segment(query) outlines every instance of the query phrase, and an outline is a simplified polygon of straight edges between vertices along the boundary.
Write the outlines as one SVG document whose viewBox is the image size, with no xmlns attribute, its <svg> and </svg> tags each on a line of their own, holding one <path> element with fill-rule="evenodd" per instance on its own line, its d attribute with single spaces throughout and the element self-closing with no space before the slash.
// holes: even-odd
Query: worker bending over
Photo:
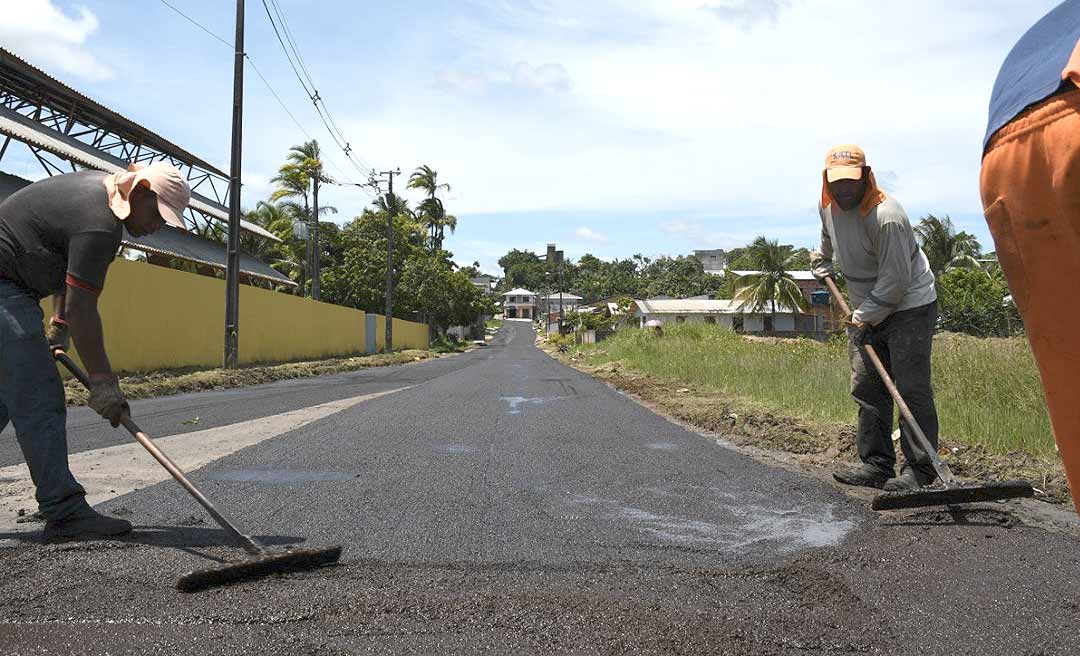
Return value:
<svg viewBox="0 0 1080 656">
<path fill-rule="evenodd" d="M 45 538 L 90 538 L 123 534 L 131 530 L 130 522 L 100 515 L 87 504 L 83 487 L 76 481 L 68 466 L 65 394 L 51 351 L 57 348 L 67 349 L 69 332 L 90 375 L 89 406 L 116 426 L 129 409 L 107 358 L 97 305 L 110 263 L 118 252 L 124 228 L 134 237 L 157 232 L 166 222 L 185 229 L 182 214 L 191 195 L 186 181 L 173 166 L 161 162 L 112 174 L 84 171 L 47 178 L 19 190 L 0 204 L 0 430 L 11 420 L 35 487 L 39 510 L 46 520 Z M 46 335 L 40 300 L 52 295 L 54 312 Z"/>
</svg>

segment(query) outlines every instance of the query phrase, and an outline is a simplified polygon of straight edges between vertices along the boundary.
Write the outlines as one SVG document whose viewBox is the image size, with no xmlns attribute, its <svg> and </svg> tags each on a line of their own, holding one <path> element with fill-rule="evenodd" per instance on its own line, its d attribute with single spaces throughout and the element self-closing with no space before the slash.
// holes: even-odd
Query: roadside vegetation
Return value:
<svg viewBox="0 0 1080 656">
<path fill-rule="evenodd" d="M 846 339 L 840 338 L 824 343 L 809 340 L 751 339 L 705 323 L 667 326 L 661 339 L 647 331 L 632 329 L 621 331 L 595 348 L 580 347 L 591 362 L 618 361 L 638 371 L 675 380 L 699 384 L 761 403 L 773 410 L 790 416 L 834 422 L 851 422 L 856 409 L 848 393 L 850 369 L 848 363 Z M 995 453 L 1021 451 L 1038 457 L 1053 454 L 1055 448 L 1036 365 L 1024 338 L 979 339 L 957 334 L 942 334 L 935 340 L 934 381 L 942 433 L 959 442 L 983 446 Z"/>
<path fill-rule="evenodd" d="M 690 323 L 665 327 L 663 337 L 640 329 L 623 329 L 597 345 L 572 346 L 562 355 L 549 338 L 548 347 L 557 357 L 676 418 L 748 447 L 788 453 L 812 466 L 835 467 L 838 461 L 855 461 L 855 405 L 848 393 L 849 367 L 843 338 L 827 342 L 742 336 L 717 326 Z M 1051 432 L 1038 372 L 1024 338 L 978 338 L 945 332 L 936 338 L 934 356 L 934 381 L 941 426 L 942 450 L 957 476 L 973 479 L 1026 479 L 1033 482 L 1042 500 L 1068 502 L 1070 495 Z"/>
</svg>

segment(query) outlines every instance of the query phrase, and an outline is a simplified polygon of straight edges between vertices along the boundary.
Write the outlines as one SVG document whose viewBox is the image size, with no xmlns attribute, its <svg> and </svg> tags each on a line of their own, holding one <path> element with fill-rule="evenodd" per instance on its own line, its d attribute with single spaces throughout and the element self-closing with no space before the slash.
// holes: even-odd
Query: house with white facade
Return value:
<svg viewBox="0 0 1080 656">
<path fill-rule="evenodd" d="M 738 332 L 790 333 L 801 332 L 811 332 L 797 318 L 802 314 L 790 308 L 778 306 L 775 316 L 770 312 L 744 312 L 740 310 L 743 302 L 734 300 L 686 299 L 673 299 L 657 300 L 636 300 L 630 311 L 640 327 L 651 321 L 657 321 L 663 325 L 693 322 L 713 324 L 733 329 Z"/>
<path fill-rule="evenodd" d="M 494 276 L 487 274 L 481 274 L 476 277 L 471 278 L 469 281 L 483 293 L 488 296 L 493 294 L 498 279 Z"/>
<path fill-rule="evenodd" d="M 538 302 L 539 309 L 541 314 L 548 313 L 559 313 L 560 303 L 564 313 L 577 310 L 582 302 L 582 297 L 567 292 L 563 292 L 560 299 L 560 294 L 556 293 L 540 296 Z"/>
<path fill-rule="evenodd" d="M 537 315 L 537 302 L 538 298 L 537 294 L 528 290 L 521 288 L 517 288 L 503 294 L 503 319 L 526 319 L 533 320 Z"/>
</svg>

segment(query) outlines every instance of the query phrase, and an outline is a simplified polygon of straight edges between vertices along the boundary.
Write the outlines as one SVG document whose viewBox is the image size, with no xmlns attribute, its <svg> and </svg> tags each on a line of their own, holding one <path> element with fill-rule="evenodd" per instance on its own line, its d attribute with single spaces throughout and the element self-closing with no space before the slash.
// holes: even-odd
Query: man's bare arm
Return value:
<svg viewBox="0 0 1080 656">
<path fill-rule="evenodd" d="M 68 323 L 69 331 L 74 341 L 79 354 L 88 372 L 92 375 L 111 375 L 112 371 L 104 346 L 102 325 L 97 305 L 98 299 L 96 294 L 81 288 L 69 286 L 66 291 L 65 319 Z"/>
</svg>

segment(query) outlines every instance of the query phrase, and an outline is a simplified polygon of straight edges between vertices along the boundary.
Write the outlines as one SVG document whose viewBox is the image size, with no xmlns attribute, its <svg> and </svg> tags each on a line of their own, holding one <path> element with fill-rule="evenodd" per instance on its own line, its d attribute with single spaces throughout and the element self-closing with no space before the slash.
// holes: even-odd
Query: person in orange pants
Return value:
<svg viewBox="0 0 1080 656">
<path fill-rule="evenodd" d="M 1074 295 L 1080 276 L 1080 0 L 1066 0 L 1030 29 L 1019 41 L 1002 66 L 992 95 L 981 177 L 981 193 L 987 221 L 997 249 L 998 260 L 1007 279 L 1040 370 L 1051 422 L 1078 513 L 1080 509 L 1080 390 L 1080 305 Z"/>
</svg>

